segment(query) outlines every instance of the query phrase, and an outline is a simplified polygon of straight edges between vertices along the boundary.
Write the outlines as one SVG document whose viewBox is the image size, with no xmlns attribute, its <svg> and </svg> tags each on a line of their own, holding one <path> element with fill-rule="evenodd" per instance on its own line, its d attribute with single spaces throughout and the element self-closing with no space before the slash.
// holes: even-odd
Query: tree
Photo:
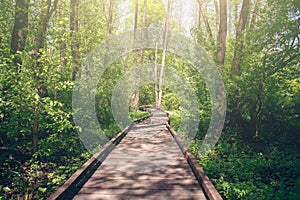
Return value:
<svg viewBox="0 0 300 200">
<path fill-rule="evenodd" d="M 15 7 L 15 18 L 14 25 L 12 33 L 11 42 L 11 49 L 13 54 L 15 54 L 19 51 L 23 51 L 25 47 L 26 37 L 26 31 L 28 24 L 28 13 L 29 1 L 27 0 L 16 0 Z M 17 57 L 16 55 L 15 63 L 16 65 L 20 64 L 21 66 L 21 60 L 18 55 Z"/>
<path fill-rule="evenodd" d="M 33 48 L 34 53 L 31 58 L 35 60 L 34 71 L 34 86 L 39 96 L 34 107 L 34 111 L 33 115 L 34 117 L 32 131 L 32 138 L 33 136 L 32 145 L 32 149 L 33 153 L 37 151 L 37 147 L 39 134 L 39 129 L 38 124 L 40 113 L 40 102 L 39 98 L 42 98 L 48 96 L 48 86 L 46 81 L 44 80 L 48 78 L 42 75 L 44 70 L 42 65 L 44 65 L 39 61 L 42 56 L 44 47 L 45 49 L 45 44 L 47 28 L 49 23 L 50 19 L 56 10 L 58 2 L 58 0 L 55 0 L 53 3 L 51 0 L 47 0 L 46 5 L 43 5 L 40 15 L 39 29 L 37 29 L 37 33 L 36 41 L 37 41 L 34 47 Z"/>
<path fill-rule="evenodd" d="M 242 38 L 242 34 L 246 27 L 246 23 L 247 24 L 250 11 L 250 0 L 243 0 L 242 7 L 240 14 L 239 20 L 236 31 L 236 43 L 234 52 L 234 56 L 232 62 L 231 68 L 234 73 L 235 71 L 235 74 L 239 74 L 240 68 L 240 63 L 241 57 L 240 52 L 242 51 L 243 45 Z"/>
<path fill-rule="evenodd" d="M 220 14 L 219 9 L 220 6 L 218 5 L 222 2 L 218 2 L 218 0 L 214 0 L 214 3 L 216 15 L 216 21 L 215 19 L 216 23 L 216 31 L 217 33 L 220 27 L 220 16 L 221 12 Z"/>
<path fill-rule="evenodd" d="M 141 38 L 140 60 L 140 64 L 138 72 L 136 71 L 137 63 L 137 51 L 135 50 L 137 37 L 138 18 L 139 8 L 138 4 L 139 4 L 138 0 L 136 0 L 135 14 L 134 27 L 134 77 L 135 75 L 134 80 L 136 85 L 139 86 L 140 84 L 141 74 L 141 69 L 143 65 L 143 60 L 144 54 L 143 45 L 145 34 L 146 19 L 147 13 L 147 2 L 148 1 L 144 0 L 143 9 L 142 25 Z M 136 88 L 136 89 L 133 95 L 133 101 L 132 99 L 133 106 L 135 107 L 135 111 L 139 109 L 139 97 L 140 93 L 139 88 Z M 137 80 L 137 85 L 136 83 Z"/>
<path fill-rule="evenodd" d="M 62 70 L 66 71 L 67 61 L 67 55 L 66 51 L 67 45 L 67 39 L 64 34 L 63 34 L 60 39 L 59 51 L 60 53 L 60 64 L 62 68 Z M 62 25 L 61 30 L 63 33 L 65 33 L 67 32 L 67 27 L 63 20 L 65 15 L 68 15 L 68 13 L 66 9 L 66 2 L 64 1 L 59 1 L 60 5 L 58 7 L 58 17 L 60 18 L 56 20 L 61 20 L 61 22 L 60 24 Z"/>
<path fill-rule="evenodd" d="M 226 45 L 227 27 L 227 1 L 225 0 L 220 0 L 220 18 L 219 31 L 217 39 L 217 51 L 216 55 L 217 59 L 217 65 L 220 66 L 224 65 L 225 55 L 226 49 Z"/>
<path fill-rule="evenodd" d="M 212 39 L 213 37 L 212 31 L 207 17 L 205 13 L 204 14 L 203 6 L 203 2 L 202 0 L 198 0 L 199 10 L 200 13 L 203 19 L 206 30 L 210 38 Z"/>
<path fill-rule="evenodd" d="M 133 81 L 134 87 L 137 87 L 137 82 L 136 84 L 137 77 L 137 73 L 136 69 L 137 65 L 137 54 L 136 47 L 137 39 L 137 35 L 138 17 L 138 10 L 139 4 L 138 0 L 135 0 L 135 7 L 134 24 L 134 38 L 133 45 L 134 53 L 133 57 L 134 55 L 133 74 Z M 131 104 L 137 111 L 138 109 L 138 99 L 139 93 L 138 89 L 135 89 L 134 93 L 131 100 Z"/>
<path fill-rule="evenodd" d="M 158 44 L 156 41 L 155 50 L 155 60 L 154 75 L 154 80 L 155 96 L 155 105 L 157 109 L 159 106 L 159 95 L 158 80 Z"/>
<path fill-rule="evenodd" d="M 147 7 L 147 0 L 144 0 L 143 13 L 142 31 L 141 40 L 140 58 L 140 69 L 139 69 L 140 71 L 138 77 L 138 85 L 140 85 L 141 79 L 141 73 L 140 75 L 142 68 L 143 64 L 144 52 L 144 46 L 143 42 L 144 44 L 145 30 L 146 23 Z M 139 108 L 139 90 L 138 88 L 136 103 L 135 107 L 137 111 Z"/>
<path fill-rule="evenodd" d="M 109 0 L 109 9 L 108 13 L 107 28 L 107 34 L 109 37 L 112 33 L 113 16 L 114 2 L 114 0 Z"/>
<path fill-rule="evenodd" d="M 261 0 L 257 0 L 255 1 L 255 5 L 254 7 L 252 16 L 250 26 L 250 28 L 254 28 L 254 24 L 255 24 L 257 18 L 257 14 L 258 14 L 261 2 Z"/>
<path fill-rule="evenodd" d="M 78 71 L 79 59 L 78 52 L 79 48 L 79 44 L 77 40 L 77 36 L 79 28 L 78 15 L 79 4 L 79 0 L 71 0 L 71 7 L 70 22 L 70 26 L 71 42 L 72 68 L 73 66 L 72 78 L 73 82 L 75 80 L 77 71 Z"/>
<path fill-rule="evenodd" d="M 169 23 L 171 12 L 171 0 L 168 0 L 167 16 L 166 16 L 164 32 L 163 43 L 163 49 L 162 60 L 162 64 L 160 72 L 159 85 L 158 105 L 158 108 L 161 108 L 162 103 L 163 87 L 163 79 L 165 63 L 166 56 L 168 44 L 168 37 L 169 27 Z"/>
</svg>

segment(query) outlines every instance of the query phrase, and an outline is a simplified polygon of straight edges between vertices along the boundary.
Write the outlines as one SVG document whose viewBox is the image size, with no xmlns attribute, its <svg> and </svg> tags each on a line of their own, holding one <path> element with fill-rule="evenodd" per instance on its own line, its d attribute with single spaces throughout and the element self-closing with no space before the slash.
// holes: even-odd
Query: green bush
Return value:
<svg viewBox="0 0 300 200">
<path fill-rule="evenodd" d="M 144 111 L 131 111 L 130 114 L 130 118 L 134 121 L 140 119 L 149 115 L 149 113 Z"/>
<path fill-rule="evenodd" d="M 290 146 L 290 149 L 280 148 L 278 142 L 270 144 L 268 148 L 261 148 L 262 142 L 252 143 L 246 142 L 239 140 L 234 136 L 226 135 L 226 139 L 222 138 L 214 149 L 208 155 L 199 161 L 205 172 L 212 181 L 224 199 L 276 199 L 298 199 L 299 195 L 299 185 L 300 167 L 300 161 L 299 156 L 294 156 L 297 150 Z M 193 153 L 197 155 L 201 142 L 196 142 L 189 148 Z"/>
</svg>

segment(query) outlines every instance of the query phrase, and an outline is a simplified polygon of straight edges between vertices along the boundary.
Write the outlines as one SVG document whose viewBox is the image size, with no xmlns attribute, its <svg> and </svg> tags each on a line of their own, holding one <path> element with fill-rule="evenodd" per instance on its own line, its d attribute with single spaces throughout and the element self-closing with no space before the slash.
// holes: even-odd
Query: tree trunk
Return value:
<svg viewBox="0 0 300 200">
<path fill-rule="evenodd" d="M 182 32 L 182 19 L 183 5 L 182 0 L 179 0 L 179 11 L 180 9 L 179 14 L 179 21 L 178 19 L 179 23 L 179 32 Z"/>
<path fill-rule="evenodd" d="M 141 72 L 143 64 L 144 50 L 143 48 L 144 44 L 145 31 L 146 21 L 147 2 L 147 0 L 144 0 L 143 15 L 142 30 L 141 41 L 140 58 L 140 63 L 138 75 L 138 85 L 140 85 L 141 79 Z M 135 99 L 135 109 L 138 110 L 139 108 L 139 96 L 140 92 L 138 87 L 136 90 Z"/>
<path fill-rule="evenodd" d="M 216 53 L 217 61 L 217 65 L 220 66 L 224 65 L 225 56 L 226 48 L 227 27 L 227 4 L 226 0 L 220 0 L 220 24 L 218 36 L 217 41 L 217 55 Z"/>
<path fill-rule="evenodd" d="M 254 25 L 256 21 L 257 15 L 259 11 L 261 0 L 256 0 L 252 16 L 250 24 L 250 28 L 254 28 Z"/>
<path fill-rule="evenodd" d="M 43 6 L 41 13 L 42 14 L 40 23 L 40 27 L 39 34 L 37 40 L 36 50 L 38 53 L 39 49 L 41 49 L 45 48 L 45 43 L 47 28 L 49 21 L 53 14 L 56 10 L 58 2 L 58 0 L 55 0 L 52 4 L 52 1 L 51 0 L 47 0 L 46 5 L 47 6 Z"/>
<path fill-rule="evenodd" d="M 37 91 L 39 98 L 42 98 L 48 96 L 47 80 L 46 82 L 47 77 L 41 77 L 43 65 L 39 60 L 40 57 L 41 59 L 42 54 L 39 49 L 45 49 L 45 43 L 47 27 L 51 17 L 56 10 L 57 6 L 58 0 L 55 0 L 53 3 L 51 0 L 47 0 L 46 5 L 42 7 L 41 14 L 41 18 L 39 25 L 40 25 L 40 29 L 38 29 L 38 36 L 36 39 L 36 43 L 34 47 L 33 46 L 33 51 L 36 53 L 32 55 L 32 60 L 34 68 L 34 77 L 35 91 Z M 39 110 L 40 110 L 39 106 L 39 102 L 37 102 L 35 106 L 34 115 L 33 113 L 34 117 L 32 128 L 32 142 L 33 144 L 32 149 L 33 153 L 37 151 L 38 135 L 39 134 L 38 129 Z"/>
<path fill-rule="evenodd" d="M 235 48 L 234 55 L 231 68 L 234 73 L 235 71 L 235 74 L 239 74 L 240 69 L 240 65 L 241 57 L 240 52 L 242 51 L 243 45 L 242 41 L 241 40 L 242 36 L 242 32 L 245 30 L 248 19 L 248 18 L 250 11 L 250 0 L 243 0 L 243 2 L 239 20 L 237 27 L 236 34 L 236 43 Z"/>
<path fill-rule="evenodd" d="M 60 42 L 59 48 L 60 54 L 60 64 L 62 69 L 62 73 L 64 73 L 66 65 L 67 65 L 66 55 L 66 51 L 67 45 L 65 39 L 63 38 Z M 59 17 L 62 18 L 66 15 L 65 9 L 64 11 L 66 5 L 65 2 L 61 2 L 63 3 L 60 6 L 62 7 L 59 13 Z M 63 26 L 63 31 L 66 32 L 67 32 L 67 28 L 65 23 Z M 62 74 L 61 75 L 62 77 Z"/>
<path fill-rule="evenodd" d="M 139 95 L 139 92 L 137 88 L 136 90 L 137 84 L 137 73 L 136 69 L 137 65 L 137 53 L 136 49 L 137 37 L 137 33 L 138 15 L 138 0 L 136 0 L 135 3 L 135 8 L 134 25 L 134 39 L 133 43 L 134 55 L 134 59 L 133 76 L 133 83 L 134 89 L 135 87 L 134 93 L 131 99 L 131 103 L 130 103 L 132 107 L 136 110 L 138 110 L 138 101 L 137 99 Z"/>
<path fill-rule="evenodd" d="M 26 29 L 28 25 L 28 4 L 29 4 L 28 0 L 16 0 L 15 7 L 15 18 L 14 23 L 11 40 L 11 49 L 13 54 L 15 54 L 19 51 L 20 51 L 24 50 L 25 46 L 26 36 Z M 21 65 L 21 59 L 17 55 L 14 61 L 16 65 Z"/>
<path fill-rule="evenodd" d="M 158 108 L 158 101 L 159 97 L 158 86 L 158 73 L 157 75 L 158 71 L 157 66 L 158 60 L 157 62 L 158 56 L 158 44 L 156 41 L 155 54 L 155 63 L 154 76 L 155 92 L 155 98 L 156 108 Z"/>
<path fill-rule="evenodd" d="M 164 37 L 163 40 L 163 47 L 162 64 L 160 73 L 159 86 L 158 103 L 158 108 L 161 108 L 162 103 L 163 87 L 163 79 L 165 63 L 166 56 L 168 44 L 168 36 L 169 26 L 169 22 L 171 11 L 171 0 L 168 0 L 168 6 L 167 15 L 165 23 Z"/>
<path fill-rule="evenodd" d="M 234 0 L 234 22 L 235 30 L 237 30 L 238 18 L 238 0 Z"/>
<path fill-rule="evenodd" d="M 198 0 L 199 8 L 199 10 L 203 19 L 207 32 L 210 38 L 212 39 L 213 37 L 212 31 L 208 20 L 203 10 L 203 2 L 202 0 Z"/>
<path fill-rule="evenodd" d="M 201 12 L 201 8 L 199 2 L 198 4 L 198 30 L 201 30 L 201 14 L 202 16 Z"/>
<path fill-rule="evenodd" d="M 76 77 L 76 74 L 78 70 L 79 60 L 78 52 L 79 48 L 79 44 L 77 40 L 77 35 L 79 28 L 78 18 L 78 14 L 79 0 L 71 0 L 71 5 L 70 22 L 70 26 L 71 42 L 71 46 L 72 64 L 72 69 L 73 67 L 72 76 L 72 80 L 74 81 Z"/>
<path fill-rule="evenodd" d="M 220 25 L 220 15 L 221 13 L 219 11 L 219 4 L 218 0 L 214 0 L 214 4 L 216 13 L 216 33 L 220 32 L 219 31 Z"/>
<path fill-rule="evenodd" d="M 38 147 L 38 133 L 39 133 L 38 129 L 38 125 L 39 111 L 39 106 L 37 105 L 35 106 L 34 115 L 33 123 L 32 132 L 32 154 L 36 152 L 38 148 L 37 145 Z"/>
<path fill-rule="evenodd" d="M 114 0 L 110 0 L 109 3 L 109 10 L 107 24 L 107 36 L 110 36 L 112 33 L 113 15 L 114 4 Z"/>
</svg>

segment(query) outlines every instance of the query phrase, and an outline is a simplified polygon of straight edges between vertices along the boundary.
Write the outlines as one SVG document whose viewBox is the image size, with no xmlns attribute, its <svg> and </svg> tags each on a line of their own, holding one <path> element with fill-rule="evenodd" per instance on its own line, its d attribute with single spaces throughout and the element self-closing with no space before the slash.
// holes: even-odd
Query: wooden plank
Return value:
<svg viewBox="0 0 300 200">
<path fill-rule="evenodd" d="M 51 195 L 48 199 L 50 200 L 59 199 L 63 199 L 64 197 L 69 195 L 67 193 L 71 192 L 72 193 L 74 189 L 74 187 L 78 187 L 78 184 L 83 178 L 91 169 L 92 168 L 97 165 L 99 161 L 102 162 L 110 151 L 114 148 L 114 146 L 122 140 L 122 139 L 129 131 L 134 124 L 135 123 L 131 123 L 131 124 L 124 129 L 124 130 L 119 133 L 113 138 L 110 141 L 110 142 L 103 146 L 100 151 L 93 155 L 87 162 L 83 164 L 83 166 L 74 173 L 62 186 L 58 188 L 56 192 Z M 153 115 L 151 114 L 148 115 L 138 120 L 139 122 L 147 119 Z"/>
<path fill-rule="evenodd" d="M 198 184 L 197 180 L 193 179 L 187 179 L 191 177 L 187 177 L 184 179 L 151 179 L 147 180 L 143 179 L 137 180 L 128 179 L 114 180 L 101 179 L 97 178 L 93 178 L 89 179 L 87 183 L 83 186 L 83 188 L 87 188 L 108 189 L 127 189 L 131 190 L 133 189 L 154 190 L 158 190 L 173 189 L 175 188 L 183 190 L 187 188 L 193 190 L 198 190 Z"/>
<path fill-rule="evenodd" d="M 221 200 L 223 199 L 210 180 L 205 174 L 204 171 L 197 161 L 197 160 L 193 154 L 184 146 L 177 134 L 171 126 L 167 123 L 166 124 L 167 128 L 169 129 L 171 133 L 184 155 L 198 180 L 204 190 L 205 193 L 210 200 Z"/>
<path fill-rule="evenodd" d="M 107 197 L 107 199 L 124 199 L 128 198 L 130 199 L 141 198 L 146 199 L 150 198 L 157 199 L 169 199 L 171 198 L 178 199 L 181 195 L 183 199 L 206 199 L 204 193 L 187 162 L 165 125 L 168 119 L 164 112 L 155 110 L 149 120 L 145 121 L 141 124 L 133 126 L 126 136 L 118 145 L 107 157 L 102 164 L 96 171 L 75 197 L 75 199 L 86 198 L 101 198 Z"/>
<path fill-rule="evenodd" d="M 122 132 L 112 139 L 110 144 L 107 145 L 106 155 L 101 150 L 84 165 L 82 169 L 75 173 L 73 178 L 69 180 L 72 184 L 82 177 L 83 172 L 99 159 L 101 160 L 101 165 L 97 166 L 88 180 L 81 185 L 77 185 L 78 192 L 73 199 L 202 199 L 218 199 L 218 193 L 215 193 L 216 190 L 195 159 L 184 147 L 180 142 L 174 130 L 165 125 L 169 119 L 165 112 L 158 110 L 148 109 L 152 112 L 152 116 L 136 125 L 131 126 L 127 129 L 126 133 Z M 67 190 L 73 187 L 69 186 L 62 187 L 58 193 L 65 193 L 61 190 Z M 59 199 L 60 196 L 53 196 L 49 199 Z"/>
<path fill-rule="evenodd" d="M 139 195 L 132 195 L 122 194 L 118 195 L 114 194 L 104 195 L 96 194 L 98 195 L 92 194 L 82 194 L 84 195 L 79 195 L 74 198 L 76 200 L 121 200 L 146 200 L 144 199 L 151 200 L 168 200 L 172 199 L 181 200 L 205 200 L 206 198 L 204 194 L 197 195 L 193 195 L 193 196 L 181 194 L 180 196 L 172 195 L 172 194 L 168 196 L 164 195 L 155 194 Z"/>
<path fill-rule="evenodd" d="M 202 190 L 198 190 L 194 189 L 186 188 L 175 187 L 171 189 L 152 189 L 154 190 L 145 189 L 100 189 L 96 187 L 90 188 L 92 187 L 83 187 L 79 195 L 84 194 L 106 195 L 113 194 L 133 195 L 144 195 L 146 198 L 147 194 L 156 194 L 168 196 L 173 196 L 187 195 L 192 196 L 196 195 L 203 194 Z"/>
<path fill-rule="evenodd" d="M 89 171 L 95 166 L 96 166 L 99 161 L 101 162 L 120 140 L 127 134 L 130 129 L 134 124 L 132 123 L 128 126 L 125 129 L 119 133 L 113 138 L 110 141 L 110 142 L 103 146 L 100 151 L 93 155 L 87 162 L 83 164 L 83 166 L 76 171 L 62 186 L 57 189 L 55 193 L 54 193 L 48 198 L 49 200 L 60 199 L 64 198 L 64 196 L 69 196 L 67 193 L 71 192 L 72 193 L 75 191 L 74 187 L 77 187 L 78 183 L 82 181 L 83 177 L 87 175 L 88 171 Z M 141 121 L 147 119 L 153 115 L 151 114 L 147 116 L 137 121 Z"/>
<path fill-rule="evenodd" d="M 74 197 L 75 200 L 78 199 L 95 199 L 101 197 L 106 196 L 109 198 L 113 195 L 119 196 L 121 200 L 125 197 L 129 197 L 131 199 L 141 198 L 146 199 L 152 198 L 154 197 L 168 199 L 197 199 L 201 200 L 206 199 L 205 195 L 204 194 L 201 190 L 195 190 L 184 188 L 178 188 L 174 187 L 173 189 L 165 190 L 151 190 L 137 189 L 139 190 L 134 189 L 130 190 L 126 189 L 110 189 L 86 188 L 81 191 L 81 193 Z"/>
</svg>

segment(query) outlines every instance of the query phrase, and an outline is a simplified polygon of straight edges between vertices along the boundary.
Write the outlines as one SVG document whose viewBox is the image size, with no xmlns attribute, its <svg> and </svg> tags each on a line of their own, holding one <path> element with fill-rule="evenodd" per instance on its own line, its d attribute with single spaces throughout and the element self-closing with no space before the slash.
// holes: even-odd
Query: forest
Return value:
<svg viewBox="0 0 300 200">
<path fill-rule="evenodd" d="M 116 45 L 106 47 L 108 52 L 121 44 L 133 43 L 125 47 L 119 47 L 121 52 L 115 52 L 100 76 L 96 78 L 96 86 L 90 90 L 87 83 L 88 92 L 94 93 L 93 107 L 102 130 L 107 138 L 112 138 L 122 129 L 115 119 L 115 112 L 121 112 L 112 108 L 116 88 L 123 77 L 131 77 L 124 87 L 133 88 L 128 101 L 124 108 L 132 120 L 138 119 L 148 114 L 138 109 L 143 106 L 160 108 L 169 112 L 171 126 L 180 133 L 180 125 L 191 123 L 190 109 L 199 115 L 196 134 L 189 146 L 190 151 L 197 157 L 199 163 L 224 199 L 300 199 L 300 30 L 300 0 L 294 0 L 32 0 L 0 0 L 0 179 L 0 200 L 17 199 L 46 199 L 94 154 L 80 140 L 78 132 L 81 128 L 74 120 L 76 113 L 74 94 L 78 78 L 89 72 L 83 70 L 92 52 L 110 42 Z M 212 119 L 212 108 L 217 106 L 213 100 L 214 96 L 209 83 L 216 84 L 215 88 L 223 84 L 222 96 L 226 102 L 226 114 L 221 135 L 214 147 L 205 155 L 201 155 L 201 148 Z M 177 36 L 188 39 L 193 45 L 199 46 L 202 53 L 195 57 L 200 60 L 206 55 L 214 65 L 214 69 L 223 81 L 217 83 L 212 75 L 205 71 L 201 73 L 188 58 L 188 53 L 171 51 L 172 47 L 180 46 L 172 36 Z M 187 91 L 191 88 L 193 95 L 176 93 L 176 89 L 172 88 L 172 79 L 178 80 L 185 79 L 180 84 L 181 89 Z M 153 32 L 160 40 L 153 49 L 146 47 Z M 149 77 L 143 78 L 147 72 Z M 159 33 L 151 30 L 161 30 Z M 192 101 L 194 95 L 197 101 Z"/>
</svg>

